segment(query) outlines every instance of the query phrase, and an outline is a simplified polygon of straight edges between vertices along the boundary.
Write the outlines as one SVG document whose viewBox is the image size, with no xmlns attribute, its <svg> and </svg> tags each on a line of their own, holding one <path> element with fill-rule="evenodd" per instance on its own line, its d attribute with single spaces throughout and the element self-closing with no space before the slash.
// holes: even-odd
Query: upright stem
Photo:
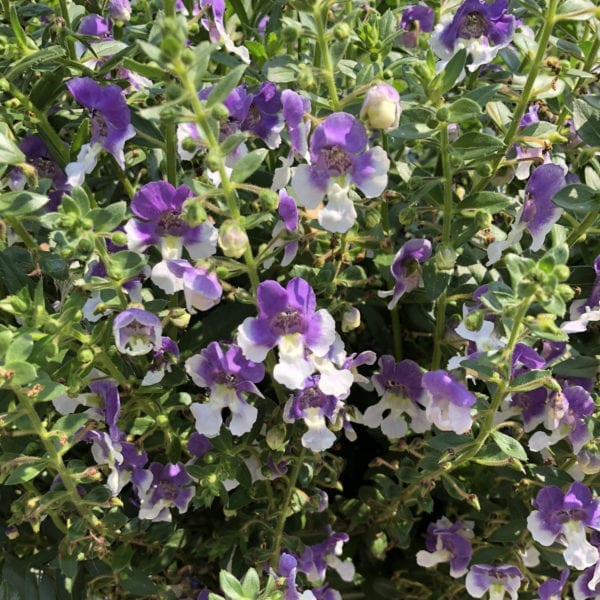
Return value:
<svg viewBox="0 0 600 600">
<path fill-rule="evenodd" d="M 338 111 L 340 108 L 340 103 L 338 95 L 328 46 L 326 37 L 324 11 L 320 2 L 317 1 L 313 14 L 317 31 L 317 41 L 321 59 L 322 71 L 327 87 L 333 111 Z"/>
<path fill-rule="evenodd" d="M 61 17 L 63 18 L 67 30 L 71 30 L 71 23 L 66 0 L 59 0 L 61 12 Z M 66 40 L 68 53 L 71 60 L 77 60 L 74 43 L 73 39 L 69 38 Z"/>
<path fill-rule="evenodd" d="M 543 28 L 538 43 L 538 48 L 518 103 L 513 113 L 511 122 L 507 132 L 504 138 L 504 150 L 499 153 L 494 160 L 490 175 L 479 180 L 474 186 L 472 193 L 480 192 L 495 175 L 497 170 L 519 127 L 521 119 L 527 109 L 533 87 L 543 61 L 549 39 L 555 23 L 556 11 L 559 0 L 549 0 L 547 11 L 544 21 Z"/>
</svg>

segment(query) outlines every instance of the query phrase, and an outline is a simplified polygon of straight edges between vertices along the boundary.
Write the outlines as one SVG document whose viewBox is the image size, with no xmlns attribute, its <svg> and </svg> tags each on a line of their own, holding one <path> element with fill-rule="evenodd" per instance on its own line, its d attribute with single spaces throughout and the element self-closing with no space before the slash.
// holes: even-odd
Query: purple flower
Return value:
<svg viewBox="0 0 600 600">
<path fill-rule="evenodd" d="M 476 397 L 460 383 L 455 380 L 445 371 L 438 370 L 425 373 L 422 377 L 422 384 L 426 392 L 420 402 L 426 406 L 426 416 L 429 422 L 434 424 L 443 431 L 453 431 L 458 434 L 466 433 L 471 428 L 472 420 L 469 409 L 476 403 Z"/>
<path fill-rule="evenodd" d="M 361 422 L 372 428 L 381 427 L 381 432 L 390 439 L 398 439 L 404 437 L 408 431 L 408 427 L 404 414 L 408 415 L 411 420 L 411 429 L 417 433 L 422 433 L 429 429 L 430 425 L 425 416 L 425 411 L 418 404 L 424 392 L 421 382 L 422 373 L 420 368 L 414 361 L 407 359 L 397 363 L 392 356 L 386 355 L 379 358 L 380 372 L 373 375 L 372 380 L 374 386 L 381 399 L 377 404 L 367 408 Z"/>
<path fill-rule="evenodd" d="M 434 26 L 435 14 L 434 10 L 428 6 L 420 5 L 414 5 L 406 8 L 402 13 L 399 28 L 402 32 L 397 41 L 402 45 L 408 48 L 414 48 L 417 44 L 420 31 L 428 33 L 432 31 Z"/>
<path fill-rule="evenodd" d="M 401 111 L 400 100 L 400 96 L 397 90 L 392 86 L 385 83 L 379 83 L 372 87 L 368 90 L 359 115 L 360 119 L 364 121 L 368 126 L 374 129 L 380 129 L 387 132 L 398 127 Z"/>
<path fill-rule="evenodd" d="M 600 600 L 600 564 L 587 568 L 576 580 L 573 585 L 572 591 L 574 600 L 588 600 L 586 599 Z"/>
<path fill-rule="evenodd" d="M 545 427 L 553 433 L 549 436 L 544 432 L 537 432 L 530 437 L 529 446 L 533 451 L 539 451 L 552 445 L 567 436 L 576 454 L 592 438 L 585 421 L 585 417 L 592 415 L 595 409 L 594 401 L 588 392 L 581 386 L 571 386 L 565 388 L 560 392 L 552 392 L 546 402 L 544 421 Z"/>
<path fill-rule="evenodd" d="M 505 592 L 509 594 L 512 600 L 518 599 L 518 589 L 523 578 L 521 571 L 517 567 L 510 565 L 504 565 L 494 566 L 486 564 L 478 564 L 472 566 L 467 575 L 465 582 L 466 590 L 473 598 L 482 598 L 488 590 L 490 600 L 500 600 L 504 598 Z"/>
<path fill-rule="evenodd" d="M 563 210 L 552 202 L 552 197 L 566 185 L 566 181 L 563 168 L 555 164 L 545 164 L 536 168 L 529 179 L 525 191 L 525 202 L 506 240 L 491 243 L 488 248 L 488 266 L 494 263 L 501 258 L 503 250 L 519 242 L 525 230 L 529 231 L 532 237 L 531 251 L 538 251 L 542 246 L 545 238 L 562 214 Z"/>
<path fill-rule="evenodd" d="M 113 325 L 113 333 L 117 348 L 120 352 L 134 356 L 146 354 L 153 350 L 157 350 L 161 347 L 162 339 L 162 324 L 159 318 L 154 314 L 142 309 L 135 308 L 131 308 L 123 311 L 114 318 Z"/>
<path fill-rule="evenodd" d="M 416 556 L 417 565 L 430 568 L 444 562 L 450 562 L 450 575 L 456 579 L 465 574 L 472 555 L 472 548 L 469 540 L 473 538 L 473 521 L 458 521 L 452 524 L 445 516 L 434 523 L 430 523 L 427 530 L 426 551 L 419 551 Z"/>
<path fill-rule="evenodd" d="M 391 272 L 396 282 L 393 291 L 382 292 L 378 292 L 379 297 L 393 296 L 388 305 L 389 310 L 395 307 L 401 297 L 406 293 L 410 292 L 423 285 L 422 272 L 420 265 L 431 257 L 432 250 L 431 243 L 426 239 L 414 239 L 406 242 L 400 249 L 395 256 L 391 268 Z"/>
<path fill-rule="evenodd" d="M 594 268 L 596 275 L 595 282 L 590 297 L 586 299 L 576 300 L 570 305 L 570 321 L 566 321 L 561 325 L 561 329 L 569 334 L 585 332 L 590 322 L 600 321 L 600 255 L 594 260 Z"/>
<path fill-rule="evenodd" d="M 231 344 L 225 351 L 218 342 L 211 342 L 204 350 L 186 360 L 185 369 L 197 386 L 209 389 L 209 402 L 204 404 L 196 403 L 191 404 L 191 410 L 196 420 L 196 428 L 199 433 L 212 437 L 218 435 L 222 422 L 222 410 L 227 407 L 232 414 L 229 428 L 232 434 L 238 436 L 250 431 L 257 417 L 258 410 L 246 402 L 245 395 L 250 393 L 263 397 L 256 384 L 264 378 L 265 370 L 262 364 L 257 364 L 245 358 L 240 347 Z"/>
<path fill-rule="evenodd" d="M 311 104 L 309 99 L 291 90 L 284 90 L 281 95 L 283 113 L 283 117 L 289 133 L 291 150 L 298 156 L 303 158 L 307 158 L 308 152 L 308 133 L 310 126 L 310 121 L 304 116 L 311 113 Z"/>
<path fill-rule="evenodd" d="M 210 451 L 213 446 L 208 437 L 204 435 L 197 432 L 192 432 L 188 441 L 187 446 L 188 452 L 193 456 L 197 457 L 201 457 L 209 451 Z"/>
<path fill-rule="evenodd" d="M 177 363 L 180 355 L 179 349 L 176 343 L 170 337 L 162 337 L 161 346 L 155 352 L 149 369 L 142 381 L 140 385 L 145 386 L 154 385 L 160 382 L 163 378 L 166 372 L 170 372 L 172 365 Z"/>
<path fill-rule="evenodd" d="M 130 20 L 131 16 L 131 6 L 129 0 L 109 0 L 109 13 L 111 18 L 116 21 L 122 21 L 126 22 Z"/>
<path fill-rule="evenodd" d="M 273 240 L 271 243 L 272 250 L 284 246 L 284 255 L 280 263 L 282 267 L 288 266 L 296 256 L 298 248 L 298 240 L 286 241 L 285 232 L 298 233 L 298 210 L 294 200 L 283 188 L 278 193 L 279 199 L 278 211 L 280 219 L 275 225 L 272 232 Z M 273 264 L 273 260 L 270 256 L 264 263 L 265 267 L 268 268 Z"/>
<path fill-rule="evenodd" d="M 195 267 L 186 261 L 182 259 L 178 260 L 168 260 L 157 263 L 152 270 L 151 278 L 154 283 L 169 295 L 183 290 L 186 304 L 186 308 L 189 313 L 194 314 L 198 311 L 207 311 L 220 302 L 222 295 L 222 288 L 215 273 L 210 273 L 202 267 Z"/>
<path fill-rule="evenodd" d="M 147 478 L 141 485 L 137 486 L 137 491 L 140 502 L 139 518 L 156 522 L 163 521 L 171 522 L 172 516 L 169 509 L 173 506 L 177 508 L 180 513 L 185 513 L 194 494 L 194 488 L 189 485 L 193 481 L 182 463 L 173 464 L 169 463 L 164 465 L 155 462 L 150 465 L 149 473 L 153 476 Z"/>
<path fill-rule="evenodd" d="M 319 357 L 324 357 L 335 340 L 335 322 L 329 313 L 324 309 L 316 311 L 316 302 L 315 293 L 307 282 L 300 278 L 292 278 L 284 289 L 277 281 L 270 280 L 260 283 L 257 290 L 258 317 L 245 319 L 238 329 L 238 342 L 246 358 L 255 362 L 262 362 L 270 350 L 277 345 L 279 353 L 279 361 L 273 373 L 276 380 L 290 389 L 301 389 L 307 377 L 314 373 L 314 366 L 307 356 L 308 351 Z"/>
<path fill-rule="evenodd" d="M 200 0 L 200 8 L 208 8 L 209 17 L 202 18 L 200 22 L 209 33 L 211 42 L 218 43 L 222 43 L 226 50 L 239 56 L 242 61 L 246 63 L 250 63 L 249 52 L 244 46 L 236 46 L 227 32 L 224 22 L 225 6 L 224 0 Z"/>
<path fill-rule="evenodd" d="M 345 581 L 352 581 L 355 571 L 354 565 L 351 560 L 342 561 L 340 558 L 343 550 L 343 545 L 350 539 L 347 533 L 341 532 L 333 532 L 329 527 L 328 536 L 322 543 L 306 547 L 298 562 L 298 570 L 306 575 L 309 582 L 320 582 L 325 579 L 327 568 L 331 567 L 336 570 L 341 578 Z"/>
<path fill-rule="evenodd" d="M 282 103 L 281 96 L 277 89 L 275 84 L 267 81 L 262 83 L 257 93 L 252 96 L 252 100 L 246 117 L 241 124 L 241 130 L 251 132 L 266 143 L 268 147 L 273 149 L 278 147 L 281 143 L 280 132 L 283 127 Z"/>
<path fill-rule="evenodd" d="M 136 217 L 129 220 L 124 227 L 128 240 L 129 250 L 142 251 L 152 245 L 159 245 L 164 259 L 181 259 L 182 248 L 185 247 L 193 259 L 207 258 L 216 252 L 217 231 L 210 221 L 204 221 L 201 225 L 191 226 L 182 217 L 184 202 L 194 194 L 185 184 L 176 188 L 164 180 L 146 184 L 135 193 L 130 208 Z"/>
<path fill-rule="evenodd" d="M 519 123 L 520 127 L 525 127 L 534 124 L 539 123 L 539 119 L 538 112 L 539 114 L 540 105 L 536 103 L 530 106 L 527 111 L 522 117 Z"/>
<path fill-rule="evenodd" d="M 68 176 L 68 181 L 70 185 L 74 186 L 83 184 L 85 174 L 92 172 L 96 165 L 99 152 L 103 149 L 110 153 L 115 159 L 121 169 L 125 169 L 124 156 L 124 143 L 135 135 L 135 130 L 131 124 L 130 112 L 121 88 L 113 84 L 102 86 L 92 79 L 87 77 L 78 77 L 67 82 L 67 89 L 77 102 L 87 108 L 90 113 L 92 133 L 90 143 L 83 145 L 78 155 L 76 162 L 68 164 L 65 170 Z"/>
<path fill-rule="evenodd" d="M 587 541 L 585 527 L 600 530 L 600 503 L 597 499 L 593 499 L 590 489 L 581 483 L 575 481 L 564 494 L 558 486 L 549 486 L 540 490 L 532 505 L 536 508 L 529 516 L 527 520 L 527 526 L 535 541 L 544 546 L 551 546 L 556 540 L 566 546 L 563 556 L 568 566 L 581 570 L 596 564 L 600 558 L 598 549 Z"/>
<path fill-rule="evenodd" d="M 562 592 L 569 576 L 569 570 L 564 568 L 561 572 L 560 579 L 549 579 L 540 585 L 538 589 L 538 594 L 539 600 L 560 600 L 562 597 Z"/>
<path fill-rule="evenodd" d="M 472 58 L 472 62 L 466 67 L 471 71 L 475 71 L 479 66 L 490 63 L 500 49 L 508 46 L 512 39 L 516 24 L 515 17 L 506 13 L 508 6 L 508 0 L 499 0 L 489 3 L 484 0 L 465 0 L 453 17 L 447 14 L 443 16 L 441 22 L 436 27 L 431 39 L 432 48 L 436 55 L 442 59 L 437 70 L 442 70 L 456 52 L 465 47 Z"/>
<path fill-rule="evenodd" d="M 344 233 L 354 224 L 357 214 L 349 194 L 351 184 L 359 188 L 367 198 L 378 197 L 384 190 L 387 184 L 387 173 L 390 162 L 384 150 L 378 146 L 367 151 L 368 138 L 364 126 L 353 116 L 343 111 L 329 115 L 314 131 L 310 141 L 310 165 L 300 165 L 296 167 L 291 184 L 299 204 L 311 210 L 317 209 L 326 196 L 328 201 L 327 205 L 319 210 L 318 221 L 327 231 Z"/>
</svg>

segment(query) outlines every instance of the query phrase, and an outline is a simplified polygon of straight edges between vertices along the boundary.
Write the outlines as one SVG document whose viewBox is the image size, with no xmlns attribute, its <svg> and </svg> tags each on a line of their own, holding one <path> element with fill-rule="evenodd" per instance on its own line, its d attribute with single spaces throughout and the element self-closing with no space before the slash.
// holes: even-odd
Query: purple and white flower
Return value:
<svg viewBox="0 0 600 600">
<path fill-rule="evenodd" d="M 393 309 L 404 294 L 410 292 L 423 285 L 422 270 L 420 265 L 430 258 L 432 253 L 431 243 L 426 239 L 413 239 L 406 242 L 395 255 L 391 267 L 391 272 L 396 282 L 393 290 L 385 292 L 381 291 L 377 292 L 379 297 L 387 297 L 392 295 L 392 298 L 388 305 L 389 310 Z"/>
<path fill-rule="evenodd" d="M 567 184 L 563 168 L 555 164 L 544 164 L 534 169 L 525 189 L 525 200 L 523 206 L 518 215 L 506 240 L 493 242 L 488 247 L 488 266 L 498 261 L 505 249 L 519 242 L 526 230 L 530 232 L 532 239 L 531 250 L 536 251 L 541 248 L 545 238 L 562 214 L 563 209 L 552 202 L 552 197 Z"/>
<path fill-rule="evenodd" d="M 275 224 L 272 234 L 274 241 L 270 244 L 273 249 L 284 246 L 284 255 L 280 263 L 282 267 L 288 266 L 292 262 L 296 255 L 298 250 L 298 240 L 288 241 L 280 238 L 286 231 L 292 233 L 298 233 L 298 210 L 294 200 L 283 188 L 279 192 L 279 199 L 278 212 L 280 216 L 280 220 Z M 274 259 L 270 258 L 264 261 L 265 268 L 269 268 L 272 264 Z"/>
<path fill-rule="evenodd" d="M 564 494 L 558 486 L 549 486 L 540 490 L 532 504 L 536 509 L 529 516 L 527 520 L 527 526 L 534 540 L 544 546 L 550 546 L 557 541 L 566 547 L 563 555 L 566 563 L 576 569 L 581 570 L 596 564 L 600 559 L 600 554 L 597 547 L 586 540 L 586 527 L 596 530 L 600 530 L 600 500 L 594 499 L 589 488 L 582 483 L 574 482 Z"/>
<path fill-rule="evenodd" d="M 465 0 L 458 9 L 454 15 L 446 14 L 442 15 L 440 22 L 435 28 L 430 41 L 433 51 L 441 60 L 436 67 L 438 72 L 442 71 L 450 60 L 460 49 L 465 48 L 472 59 L 471 63 L 467 65 L 468 71 L 474 71 L 482 65 L 490 63 L 496 56 L 499 50 L 508 46 L 511 42 L 516 25 L 515 17 L 507 13 L 508 5 L 508 0 L 499 0 L 489 3 L 484 0 Z"/>
<path fill-rule="evenodd" d="M 243 46 L 236 46 L 226 29 L 224 21 L 225 9 L 225 4 L 224 0 L 200 0 L 200 8 L 208 9 L 210 16 L 202 18 L 200 22 L 209 33 L 210 40 L 214 43 L 221 43 L 227 51 L 237 55 L 244 63 L 250 63 L 249 51 Z"/>
<path fill-rule="evenodd" d="M 587 299 L 576 300 L 571 303 L 570 308 L 570 321 L 566 321 L 561 324 L 561 329 L 569 334 L 585 332 L 590 323 L 600 321 L 600 255 L 594 261 L 594 268 L 596 275 L 591 294 Z"/>
<path fill-rule="evenodd" d="M 65 169 L 69 185 L 73 186 L 82 185 L 85 175 L 91 173 L 97 164 L 97 157 L 103 149 L 112 155 L 121 169 L 125 169 L 124 154 L 124 143 L 135 135 L 135 130 L 131 124 L 131 115 L 121 88 L 113 84 L 102 86 L 89 77 L 78 77 L 67 82 L 67 89 L 77 102 L 87 108 L 90 113 L 92 135 L 89 143 L 83 145 L 78 155 L 76 162 L 68 164 Z"/>
<path fill-rule="evenodd" d="M 222 295 L 222 288 L 215 274 L 208 272 L 204 267 L 195 267 L 183 259 L 177 260 L 165 260 L 158 263 L 152 269 L 151 279 L 154 283 L 169 295 L 183 290 L 186 304 L 186 308 L 189 313 L 194 314 L 198 311 L 207 311 L 220 302 Z"/>
<path fill-rule="evenodd" d="M 350 558 L 344 561 L 340 560 L 343 550 L 343 545 L 350 539 L 347 533 L 341 532 L 333 532 L 329 527 L 328 536 L 324 541 L 314 545 L 306 547 L 298 562 L 298 570 L 306 574 L 307 578 L 310 582 L 321 582 L 325 580 L 327 569 L 330 567 L 336 570 L 341 579 L 348 582 L 352 581 L 355 572 L 355 568 Z"/>
<path fill-rule="evenodd" d="M 131 16 L 131 6 L 129 0 L 109 0 L 109 13 L 111 18 L 116 21 L 121 21 L 126 22 L 130 20 Z"/>
<path fill-rule="evenodd" d="M 420 401 L 426 408 L 426 417 L 429 422 L 436 425 L 441 431 L 453 431 L 458 434 L 466 433 L 472 426 L 471 408 L 476 402 L 475 396 L 464 387 L 464 385 L 454 379 L 445 370 L 438 370 L 425 373 L 422 377 L 422 384 L 426 392 Z"/>
<path fill-rule="evenodd" d="M 420 32 L 430 33 L 433 30 L 435 18 L 435 13 L 433 9 L 424 5 L 414 5 L 403 10 L 399 26 L 401 34 L 397 40 L 398 43 L 407 48 L 415 48 L 418 42 Z"/>
<path fill-rule="evenodd" d="M 162 464 L 155 462 L 150 465 L 149 472 L 151 476 L 146 478 L 141 485 L 137 485 L 137 493 L 140 501 L 139 518 L 158 522 L 162 521 L 171 522 L 172 518 L 170 507 L 176 507 L 181 514 L 186 512 L 189 504 L 194 495 L 194 487 L 190 485 L 193 481 L 182 463 L 170 464 Z"/>
<path fill-rule="evenodd" d="M 257 364 L 245 358 L 239 346 L 230 345 L 225 351 L 218 342 L 211 342 L 206 348 L 186 360 L 185 369 L 197 386 L 209 389 L 209 402 L 202 404 L 193 402 L 190 408 L 196 420 L 196 430 L 210 438 L 218 435 L 222 424 L 222 410 L 227 407 L 231 413 L 231 420 L 228 427 L 233 435 L 240 436 L 250 431 L 257 418 L 258 410 L 247 403 L 245 396 L 249 393 L 264 397 L 255 384 L 264 378 L 265 370 L 263 364 Z"/>
<path fill-rule="evenodd" d="M 215 253 L 218 233 L 215 227 L 208 220 L 197 226 L 191 226 L 182 217 L 184 202 L 194 194 L 185 184 L 176 188 L 166 181 L 149 182 L 138 190 L 132 200 L 130 207 L 135 216 L 126 223 L 124 228 L 127 235 L 129 250 L 142 251 L 152 245 L 159 245 L 164 259 L 180 259 L 184 247 L 193 259 L 207 258 Z"/>
<path fill-rule="evenodd" d="M 572 590 L 574 600 L 586 600 L 590 599 L 595 600 L 600 600 L 600 562 L 597 565 L 588 567 L 576 580 L 573 585 Z"/>
<path fill-rule="evenodd" d="M 562 592 L 568 579 L 569 573 L 569 569 L 563 569 L 561 572 L 560 579 L 550 578 L 539 586 L 538 593 L 539 600 L 561 600 L 562 596 Z"/>
<path fill-rule="evenodd" d="M 401 111 L 400 100 L 400 96 L 397 90 L 392 86 L 386 83 L 380 83 L 375 85 L 368 90 L 359 115 L 360 119 L 366 123 L 368 127 L 375 129 L 379 129 L 386 132 L 394 129 L 398 127 Z"/>
<path fill-rule="evenodd" d="M 387 174 L 390 162 L 384 150 L 378 146 L 367 150 L 368 139 L 364 126 L 353 116 L 344 112 L 330 114 L 314 131 L 310 141 L 310 165 L 303 164 L 296 167 L 290 184 L 299 203 L 310 210 L 317 209 L 323 200 L 327 197 L 328 204 L 319 210 L 318 221 L 327 231 L 345 233 L 355 222 L 357 214 L 349 194 L 351 185 L 358 187 L 367 198 L 374 198 L 383 193 L 387 184 Z"/>
<path fill-rule="evenodd" d="M 155 351 L 150 367 L 148 371 L 142 380 L 140 385 L 145 386 L 154 385 L 162 381 L 166 372 L 170 372 L 173 364 L 177 363 L 180 355 L 178 345 L 170 337 L 162 337 L 161 347 Z"/>
<path fill-rule="evenodd" d="M 489 600 L 503 600 L 507 592 L 512 600 L 518 599 L 518 592 L 523 576 L 521 572 L 517 567 L 505 564 L 496 566 L 485 564 L 476 564 L 471 567 L 466 577 L 465 583 L 466 589 L 470 596 L 476 598 L 481 598 L 489 591 Z"/>
<path fill-rule="evenodd" d="M 422 433 L 430 428 L 430 424 L 427 419 L 423 407 L 418 404 L 422 397 L 424 392 L 421 382 L 422 373 L 420 368 L 413 360 L 405 359 L 397 364 L 392 356 L 386 355 L 379 358 L 380 372 L 373 375 L 372 380 L 374 386 L 381 399 L 377 404 L 367 408 L 362 418 L 362 423 L 372 428 L 380 427 L 383 434 L 390 439 L 398 439 L 404 437 L 408 432 L 409 428 L 404 415 L 409 415 L 411 421 L 410 426 L 415 433 Z"/>
<path fill-rule="evenodd" d="M 325 309 L 316 310 L 316 296 L 310 285 L 301 278 L 292 278 L 284 289 L 277 281 L 268 280 L 260 283 L 257 290 L 258 317 L 247 317 L 238 329 L 238 343 L 247 359 L 258 363 L 264 361 L 269 350 L 277 346 L 279 354 L 279 363 L 275 366 L 273 375 L 276 380 L 290 389 L 302 389 L 305 381 L 316 369 L 308 354 L 320 357 L 326 356 L 335 338 L 335 321 Z"/>
<path fill-rule="evenodd" d="M 443 562 L 450 562 L 450 575 L 454 578 L 462 577 L 466 573 L 472 554 L 472 547 L 470 541 L 473 537 L 473 521 L 458 521 L 453 524 L 445 516 L 434 523 L 430 523 L 427 530 L 426 551 L 417 551 L 416 560 L 418 565 L 427 568 L 432 568 Z"/>
<path fill-rule="evenodd" d="M 120 352 L 134 356 L 146 354 L 161 347 L 162 341 L 162 324 L 159 318 L 153 313 L 137 308 L 131 308 L 123 311 L 116 316 L 113 322 L 113 333 L 117 348 Z"/>
</svg>

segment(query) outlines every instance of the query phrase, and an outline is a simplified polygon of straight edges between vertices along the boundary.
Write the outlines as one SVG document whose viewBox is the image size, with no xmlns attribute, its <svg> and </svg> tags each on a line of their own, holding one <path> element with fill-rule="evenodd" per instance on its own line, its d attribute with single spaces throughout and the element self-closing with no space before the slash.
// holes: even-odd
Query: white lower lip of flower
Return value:
<svg viewBox="0 0 600 600">
<path fill-rule="evenodd" d="M 596 564 L 600 558 L 600 554 L 597 548 L 588 542 L 586 538 L 585 527 L 581 521 L 567 521 L 563 527 L 563 534 L 567 543 L 567 547 L 563 555 L 567 564 L 579 570 L 583 570 Z"/>
</svg>

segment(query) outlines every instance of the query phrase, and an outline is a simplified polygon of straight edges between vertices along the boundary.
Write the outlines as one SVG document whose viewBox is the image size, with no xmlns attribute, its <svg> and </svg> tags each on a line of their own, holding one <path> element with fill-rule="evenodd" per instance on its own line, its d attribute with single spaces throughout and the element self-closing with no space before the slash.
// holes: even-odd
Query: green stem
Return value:
<svg viewBox="0 0 600 600">
<path fill-rule="evenodd" d="M 403 349 L 401 333 L 401 329 L 398 309 L 398 305 L 395 305 L 391 311 L 391 315 L 393 335 L 393 340 L 394 356 L 397 362 L 401 362 L 403 355 Z"/>
<path fill-rule="evenodd" d="M 39 247 L 34 239 L 26 230 L 18 218 L 10 215 L 4 215 L 4 219 L 6 222 L 21 239 L 24 243 L 28 250 L 35 254 L 39 251 Z"/>
<path fill-rule="evenodd" d="M 177 151 L 176 128 L 175 123 L 169 122 L 164 125 L 164 132 L 166 143 L 166 148 L 165 152 L 167 181 L 176 188 L 177 186 Z"/>
<path fill-rule="evenodd" d="M 285 526 L 286 521 L 288 517 L 288 513 L 300 471 L 304 463 L 304 459 L 306 455 L 306 449 L 303 447 L 296 461 L 288 479 L 288 485 L 282 507 L 278 507 L 279 515 L 275 531 L 272 556 L 272 565 L 275 569 L 279 562 Z"/>
<path fill-rule="evenodd" d="M 505 155 L 506 151 L 510 146 L 519 127 L 520 121 L 527 108 L 533 87 L 543 61 L 549 39 L 556 20 L 556 11 L 559 0 L 549 0 L 547 11 L 544 20 L 543 28 L 538 43 L 538 48 L 518 103 L 513 113 L 511 122 L 503 141 L 504 143 L 504 150 L 497 155 L 492 165 L 492 169 L 490 175 L 479 180 L 474 186 L 472 193 L 476 193 L 482 190 L 491 180 L 495 175 L 498 168 Z"/>
<path fill-rule="evenodd" d="M 323 75 L 326 83 L 331 102 L 331 107 L 334 112 L 340 110 L 340 103 L 335 82 L 335 78 L 331 62 L 331 57 L 329 51 L 325 29 L 325 24 L 324 13 L 326 14 L 320 2 L 317 2 L 313 12 L 314 19 L 317 32 L 317 41 L 319 49 Z"/>
<path fill-rule="evenodd" d="M 591 212 L 590 212 L 578 226 L 578 227 L 569 234 L 565 242 L 570 246 L 576 243 L 581 236 L 593 225 L 600 215 L 600 210 L 596 210 Z"/>
<path fill-rule="evenodd" d="M 65 23 L 66 30 L 71 30 L 71 23 L 68 9 L 67 5 L 66 0 L 59 0 L 61 15 Z M 73 39 L 70 37 L 66 40 L 68 53 L 71 60 L 77 60 L 77 56 Z"/>
</svg>

